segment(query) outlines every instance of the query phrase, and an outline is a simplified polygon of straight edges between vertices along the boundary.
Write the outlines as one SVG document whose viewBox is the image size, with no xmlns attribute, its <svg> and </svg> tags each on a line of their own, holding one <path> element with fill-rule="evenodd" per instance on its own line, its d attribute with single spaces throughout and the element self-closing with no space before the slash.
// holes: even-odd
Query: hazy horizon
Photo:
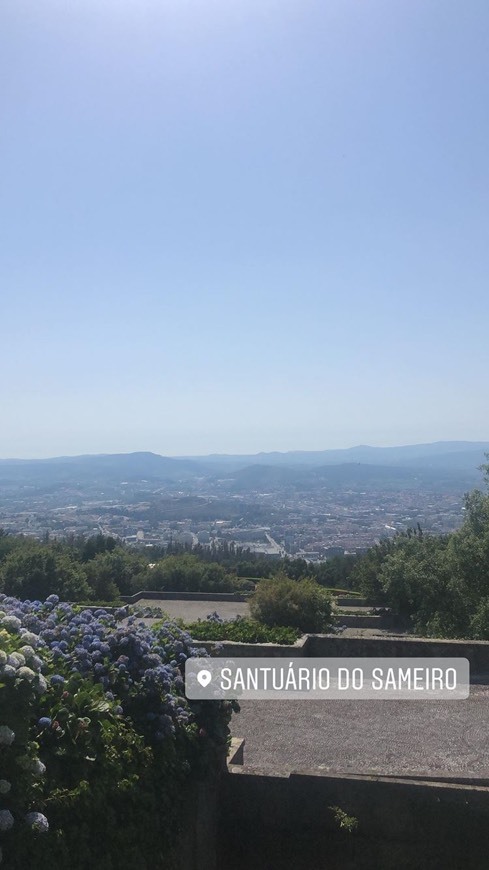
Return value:
<svg viewBox="0 0 489 870">
<path fill-rule="evenodd" d="M 166 456 L 330 449 L 367 444 L 381 446 L 451 440 L 482 440 L 489 427 L 487 395 L 489 298 L 488 189 L 489 4 L 480 0 L 462 6 L 458 0 L 236 0 L 142 0 L 138 2 L 4 0 L 0 13 L 0 90 L 2 183 L 0 277 L 2 291 L 0 456 L 21 458 L 149 450 Z"/>
<path fill-rule="evenodd" d="M 322 447 L 310 450 L 301 448 L 293 448 L 289 450 L 274 450 L 242 451 L 233 453 L 229 451 L 212 451 L 207 453 L 199 452 L 191 454 L 176 454 L 162 453 L 156 450 L 142 450 L 136 449 L 124 451 L 111 450 L 107 451 L 76 453 L 66 453 L 30 456 L 0 456 L 2 462 L 19 460 L 23 461 L 49 459 L 74 458 L 88 456 L 121 455 L 151 453 L 165 457 L 180 459 L 203 458 L 217 456 L 249 456 L 278 453 L 310 453 L 328 451 L 346 451 L 360 448 L 373 449 L 380 448 L 401 449 L 405 447 L 417 446 L 422 447 L 437 445 L 445 445 L 462 444 L 476 447 L 481 444 L 484 446 L 489 445 L 489 438 L 469 440 L 465 439 L 443 439 L 430 442 L 416 442 L 389 444 L 363 444 L 359 443 L 343 446 L 336 445 L 328 447 Z"/>
</svg>

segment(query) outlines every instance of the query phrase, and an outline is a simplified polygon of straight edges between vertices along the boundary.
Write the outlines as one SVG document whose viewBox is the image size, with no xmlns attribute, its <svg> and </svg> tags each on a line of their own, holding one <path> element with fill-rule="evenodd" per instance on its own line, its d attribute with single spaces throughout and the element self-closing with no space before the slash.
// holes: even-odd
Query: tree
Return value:
<svg viewBox="0 0 489 870">
<path fill-rule="evenodd" d="M 122 595 L 129 595 L 140 589 L 140 583 L 137 578 L 142 576 L 144 565 L 138 556 L 129 553 L 120 547 L 112 550 L 98 552 L 96 556 L 89 561 L 85 563 L 84 567 L 88 581 L 92 587 L 94 596 L 96 600 L 110 601 Z"/>
<path fill-rule="evenodd" d="M 354 566 L 350 576 L 350 581 L 353 588 L 361 592 L 370 603 L 377 604 L 387 604 L 387 599 L 382 584 L 379 578 L 380 570 L 387 556 L 394 552 L 396 545 L 396 539 L 384 539 L 378 544 L 370 548 L 367 552 Z"/>
<path fill-rule="evenodd" d="M 99 554 L 113 551 L 117 545 L 117 541 L 112 537 L 100 534 L 87 538 L 82 538 L 77 541 L 75 545 L 79 552 L 79 557 L 82 562 L 87 562 L 93 559 Z"/>
<path fill-rule="evenodd" d="M 352 588 L 352 573 L 360 557 L 352 554 L 344 554 L 335 556 L 320 563 L 314 567 L 314 575 L 316 579 L 321 585 L 335 588 L 348 589 Z"/>
<path fill-rule="evenodd" d="M 6 594 L 23 599 L 32 599 L 44 600 L 51 594 L 58 594 L 62 599 L 74 601 L 90 599 L 91 591 L 81 566 L 72 562 L 67 554 L 51 546 L 43 546 L 29 543 L 23 547 L 13 550 L 6 558 L 0 570 L 0 586 Z"/>
<path fill-rule="evenodd" d="M 14 550 L 21 547 L 25 539 L 21 536 L 15 536 L 0 528 L 0 563 L 2 563 L 9 554 Z"/>
</svg>

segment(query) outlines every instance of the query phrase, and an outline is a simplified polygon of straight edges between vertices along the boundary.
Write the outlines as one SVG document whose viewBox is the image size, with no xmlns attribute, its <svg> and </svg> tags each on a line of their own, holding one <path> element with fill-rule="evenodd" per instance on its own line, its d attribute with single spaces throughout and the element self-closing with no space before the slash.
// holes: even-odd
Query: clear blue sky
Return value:
<svg viewBox="0 0 489 870">
<path fill-rule="evenodd" d="M 0 189 L 1 397 L 0 457 L 150 450 L 171 455 L 397 444 L 441 439 L 489 439 L 489 184 L 489 2 L 483 0 L 87 0 L 2 0 L 0 11 Z"/>
</svg>

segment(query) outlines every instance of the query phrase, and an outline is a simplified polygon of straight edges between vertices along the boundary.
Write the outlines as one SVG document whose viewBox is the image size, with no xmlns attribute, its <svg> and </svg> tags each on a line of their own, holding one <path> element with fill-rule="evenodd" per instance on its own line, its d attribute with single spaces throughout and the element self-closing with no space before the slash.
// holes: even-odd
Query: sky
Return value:
<svg viewBox="0 0 489 870">
<path fill-rule="evenodd" d="M 366 443 L 379 446 L 443 440 L 489 440 L 489 225 L 488 221 L 489 141 L 489 4 L 483 0 L 168 0 L 1 0 L 0 19 L 0 457 L 36 457 L 149 450 L 168 455 L 322 449 Z"/>
</svg>

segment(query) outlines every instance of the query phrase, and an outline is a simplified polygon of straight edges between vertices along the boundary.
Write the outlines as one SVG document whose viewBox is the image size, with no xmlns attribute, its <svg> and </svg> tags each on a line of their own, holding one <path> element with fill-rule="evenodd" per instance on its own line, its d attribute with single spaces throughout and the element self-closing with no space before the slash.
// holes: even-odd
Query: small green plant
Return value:
<svg viewBox="0 0 489 870">
<path fill-rule="evenodd" d="M 332 811 L 334 818 L 340 829 L 350 833 L 352 833 L 356 831 L 358 827 L 358 818 L 349 815 L 338 806 L 331 806 L 327 808 Z"/>
</svg>

